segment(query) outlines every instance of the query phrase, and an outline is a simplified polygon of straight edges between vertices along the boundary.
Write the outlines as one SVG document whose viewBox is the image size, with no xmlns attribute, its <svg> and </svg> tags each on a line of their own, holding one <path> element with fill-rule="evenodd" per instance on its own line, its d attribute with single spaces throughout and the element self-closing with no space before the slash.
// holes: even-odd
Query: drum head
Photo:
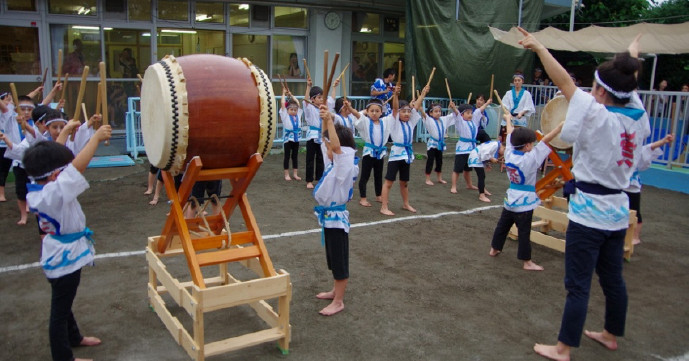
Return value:
<svg viewBox="0 0 689 361">
<path fill-rule="evenodd" d="M 175 174 L 182 168 L 186 157 L 186 150 L 188 142 L 188 107 L 184 79 L 181 68 L 174 58 L 166 56 L 163 60 L 147 68 L 142 86 L 141 105 L 142 132 L 146 153 L 150 163 L 157 168 L 170 171 Z"/>
<path fill-rule="evenodd" d="M 562 122 L 565 120 L 569 104 L 565 97 L 560 94 L 549 101 L 545 106 L 541 114 L 540 122 L 542 132 L 546 134 L 558 126 Z M 550 143 L 551 146 L 558 149 L 568 149 L 572 147 L 572 144 L 563 141 L 558 134 Z"/>
</svg>

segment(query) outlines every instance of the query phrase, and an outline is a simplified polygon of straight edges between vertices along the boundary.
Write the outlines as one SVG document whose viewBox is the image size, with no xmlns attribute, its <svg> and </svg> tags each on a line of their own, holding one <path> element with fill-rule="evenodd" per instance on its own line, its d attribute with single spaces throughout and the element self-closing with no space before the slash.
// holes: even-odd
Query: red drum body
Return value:
<svg viewBox="0 0 689 361">
<path fill-rule="evenodd" d="M 240 60 L 217 55 L 200 54 L 179 57 L 167 56 L 159 62 L 148 67 L 145 73 L 142 89 L 141 104 L 142 130 L 146 152 L 152 165 L 175 174 L 183 172 L 187 162 L 197 155 L 201 158 L 204 168 L 228 168 L 246 165 L 252 154 L 261 153 L 264 157 L 271 148 L 274 136 L 277 113 L 275 99 L 270 81 L 263 71 L 255 67 L 246 59 Z"/>
</svg>

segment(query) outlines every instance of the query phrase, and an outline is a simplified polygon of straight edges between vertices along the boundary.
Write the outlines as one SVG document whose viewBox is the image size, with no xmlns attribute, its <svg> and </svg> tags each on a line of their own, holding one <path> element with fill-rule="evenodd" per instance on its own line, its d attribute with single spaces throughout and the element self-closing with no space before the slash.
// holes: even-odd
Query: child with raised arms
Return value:
<svg viewBox="0 0 689 361">
<path fill-rule="evenodd" d="M 524 37 L 519 43 L 536 53 L 551 79 L 569 102 L 561 139 L 573 144 L 573 175 L 575 180 L 564 187 L 569 196 L 568 225 L 566 233 L 564 284 L 567 292 L 557 344 L 553 345 L 535 344 L 533 348 L 536 353 L 553 360 L 569 360 L 571 348 L 580 346 L 582 333 L 610 350 L 617 350 L 617 338 L 624 336 L 628 299 L 623 273 L 624 240 L 629 223 L 629 200 L 623 190 L 630 186 L 630 180 L 639 163 L 643 142 L 650 134 L 649 118 L 636 91 L 638 86 L 637 73 L 642 67 L 638 58 L 640 34 L 633 40 L 626 52 L 616 54 L 614 58 L 599 65 L 593 74 L 594 81 L 590 93 L 578 88 L 567 72 L 538 40 L 522 28 L 518 28 Z M 605 322 L 601 332 L 584 331 L 591 284 L 595 268 L 605 299 Z"/>
<path fill-rule="evenodd" d="M 280 117 L 282 121 L 284 134 L 283 140 L 284 154 L 283 162 L 284 176 L 285 180 L 289 181 L 292 179 L 289 174 L 289 162 L 292 161 L 293 177 L 296 180 L 302 180 L 298 175 L 298 156 L 301 127 L 301 119 L 303 112 L 299 107 L 299 103 L 289 92 L 287 88 L 283 86 L 282 91 Z M 289 99 L 287 97 L 289 93 Z"/>
<path fill-rule="evenodd" d="M 435 185 L 431 180 L 431 173 L 433 169 L 433 165 L 435 162 L 435 170 L 437 177 L 437 182 L 444 184 L 448 183 L 442 177 L 442 173 L 443 153 L 446 148 L 445 140 L 449 126 L 454 123 L 455 112 L 451 111 L 446 115 L 442 117 L 442 106 L 438 103 L 432 103 L 428 106 L 427 113 L 423 114 L 423 124 L 427 131 L 429 136 L 426 143 L 427 147 L 427 158 L 425 170 L 426 179 L 424 184 L 431 185 Z"/>
<path fill-rule="evenodd" d="M 488 116 L 486 112 L 486 107 L 492 103 L 492 99 L 485 100 L 485 96 L 483 94 L 479 94 L 476 98 L 475 110 L 474 110 L 472 118 L 478 120 L 478 130 L 476 138 L 478 143 L 490 142 L 492 140 L 485 129 L 488 126 L 489 120 Z"/>
<path fill-rule="evenodd" d="M 84 360 L 73 358 L 72 347 L 81 346 L 93 346 L 102 343 L 98 338 L 82 336 L 73 314 L 72 307 L 80 280 L 82 266 L 93 265 L 94 251 L 91 230 L 86 227 L 84 214 L 76 197 L 90 187 L 82 174 L 96 151 L 99 142 L 111 138 L 111 126 L 102 126 L 90 140 L 76 157 L 64 145 L 50 141 L 40 141 L 27 150 L 23 159 L 28 174 L 32 181 L 27 198 L 31 211 L 39 216 L 39 225 L 47 234 L 42 241 L 41 266 L 52 288 L 49 331 L 50 347 L 53 360 Z"/>
<path fill-rule="evenodd" d="M 387 153 L 386 143 L 390 135 L 392 122 L 395 120 L 392 116 L 382 117 L 383 111 L 383 104 L 377 99 L 373 99 L 367 104 L 365 114 L 357 112 L 351 106 L 347 106 L 357 118 L 355 126 L 365 143 L 364 146 L 361 164 L 361 174 L 358 185 L 360 194 L 360 199 L 359 204 L 366 207 L 372 207 L 371 203 L 367 199 L 367 183 L 373 170 L 374 180 L 374 189 L 377 201 L 382 201 L 381 196 L 382 192 L 383 176 L 384 158 Z"/>
<path fill-rule="evenodd" d="M 455 107 L 454 103 L 450 101 L 450 107 L 454 110 L 455 116 L 454 124 L 458 134 L 459 138 L 456 144 L 455 155 L 450 193 L 457 193 L 457 182 L 460 173 L 463 173 L 467 189 L 478 189 L 472 184 L 471 177 L 471 169 L 468 165 L 468 160 L 469 154 L 476 146 L 476 137 L 478 130 L 478 119 L 473 119 L 473 107 L 468 104 L 462 104 L 458 107 Z"/>
<path fill-rule="evenodd" d="M 400 185 L 400 191 L 403 203 L 403 208 L 415 214 L 417 210 L 411 206 L 409 202 L 408 184 L 410 177 L 410 166 L 414 159 L 414 155 L 412 146 L 413 138 L 413 131 L 421 117 L 417 109 L 419 104 L 422 104 L 423 99 L 430 89 L 429 87 L 425 87 L 418 99 L 410 104 L 405 101 L 398 101 L 400 89 L 399 83 L 395 88 L 395 92 L 393 96 L 393 110 L 391 115 L 393 119 L 391 126 L 391 136 L 393 143 L 388 162 L 388 166 L 382 193 L 382 203 L 380 212 L 385 215 L 395 215 L 389 210 L 388 203 L 390 191 L 399 171 Z"/>
<path fill-rule="evenodd" d="M 349 276 L 349 213 L 346 208 L 346 203 L 352 198 L 353 186 L 359 170 L 357 165 L 356 148 L 353 135 L 350 130 L 339 124 L 335 125 L 327 106 L 322 105 L 320 109 L 320 116 L 323 120 L 324 127 L 322 149 L 323 157 L 326 161 L 326 169 L 321 180 L 316 186 L 313 192 L 314 197 L 318 205 L 314 209 L 323 233 L 322 234 L 328 267 L 332 272 L 334 284 L 331 290 L 317 294 L 316 298 L 330 300 L 332 302 L 320 311 L 320 315 L 329 316 L 333 315 L 345 309 L 343 299 Z"/>
<path fill-rule="evenodd" d="M 317 86 L 312 86 L 312 80 L 308 77 L 305 96 L 303 104 L 304 119 L 308 126 L 306 148 L 306 186 L 309 190 L 314 188 L 314 180 L 318 183 L 323 173 L 324 164 L 320 148 L 322 127 L 319 115 L 319 109 L 320 105 L 324 104 L 324 98 L 323 89 Z"/>
</svg>

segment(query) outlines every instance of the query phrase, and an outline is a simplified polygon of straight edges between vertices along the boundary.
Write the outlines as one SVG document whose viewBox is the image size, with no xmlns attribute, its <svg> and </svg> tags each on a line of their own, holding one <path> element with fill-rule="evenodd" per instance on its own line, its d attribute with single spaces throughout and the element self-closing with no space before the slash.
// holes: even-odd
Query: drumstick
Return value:
<svg viewBox="0 0 689 361">
<path fill-rule="evenodd" d="M 76 104 L 75 113 L 74 111 L 73 119 L 80 120 L 81 107 L 80 106 L 83 99 L 86 84 L 86 80 L 89 70 L 89 66 L 84 66 Z M 77 131 L 76 127 L 72 132 L 70 138 L 71 141 L 74 141 L 75 135 Z"/>
<path fill-rule="evenodd" d="M 437 67 L 433 67 L 427 83 L 426 85 L 427 87 L 430 86 L 431 82 L 435 72 L 436 68 Z"/>
<path fill-rule="evenodd" d="M 350 65 L 350 63 L 348 63 L 336 79 L 342 79 L 342 78 L 344 75 L 346 71 Z"/>
<path fill-rule="evenodd" d="M 497 91 L 498 90 L 494 90 L 494 94 L 495 94 L 498 101 L 498 102 L 501 106 L 505 112 L 511 114 L 511 113 L 502 102 L 502 101 Z"/>
<path fill-rule="evenodd" d="M 400 60 L 398 60 L 398 82 L 401 86 L 402 78 L 402 61 Z"/>
<path fill-rule="evenodd" d="M 62 49 L 59 49 L 58 52 L 58 67 L 57 65 L 58 82 L 60 81 L 62 73 L 63 59 L 63 53 Z"/>
<path fill-rule="evenodd" d="M 81 106 L 84 117 L 86 122 L 88 122 L 89 118 L 87 114 L 85 103 L 81 103 Z"/>
<path fill-rule="evenodd" d="M 451 90 L 449 85 L 448 80 L 449 79 L 445 78 L 446 87 L 448 95 L 450 101 L 452 101 Z"/>
<path fill-rule="evenodd" d="M 95 114 L 100 114 L 101 112 L 101 104 L 102 100 L 101 99 L 102 95 L 101 82 L 98 82 L 97 95 L 96 107 Z"/>
<path fill-rule="evenodd" d="M 60 102 L 64 100 L 68 82 L 69 74 L 70 73 L 66 73 L 64 77 L 63 82 L 62 92 L 60 98 Z"/>
<path fill-rule="evenodd" d="M 12 95 L 12 99 L 15 107 L 15 112 L 18 110 L 19 106 L 17 89 L 14 83 L 10 83 L 10 87 Z"/>
<path fill-rule="evenodd" d="M 137 76 L 140 82 L 143 83 L 143 76 L 142 78 L 141 74 L 137 74 Z"/>
<path fill-rule="evenodd" d="M 324 67 L 323 78 L 324 76 L 323 82 L 324 98 L 326 98 L 328 94 L 325 90 L 327 86 L 327 82 L 328 76 L 327 77 L 328 71 L 328 62 L 329 52 L 328 50 L 324 50 Z"/>
<path fill-rule="evenodd" d="M 47 77 L 47 73 L 49 69 L 47 66 L 44 71 L 43 76 L 41 79 L 41 83 L 40 86 L 44 86 Z M 43 92 L 41 92 L 40 95 L 39 100 L 42 100 L 42 96 Z"/>
<path fill-rule="evenodd" d="M 470 103 L 472 97 L 472 93 L 470 92 L 467 99 L 467 104 L 471 104 Z"/>
<path fill-rule="evenodd" d="M 331 69 L 330 74 L 328 78 L 327 85 L 326 84 L 327 89 L 324 90 L 324 94 L 327 98 L 328 91 L 329 92 L 332 85 L 333 78 L 336 67 L 337 64 L 339 60 L 340 54 L 338 51 L 335 55 Z"/>
<path fill-rule="evenodd" d="M 102 125 L 108 125 L 108 116 L 107 93 L 106 73 L 105 62 L 99 62 L 99 70 L 101 81 L 101 85 L 100 89 L 102 94 L 101 93 L 102 109 L 103 112 L 102 117 Z M 111 143 L 107 140 L 103 143 L 107 146 Z"/>
<path fill-rule="evenodd" d="M 309 69 L 307 65 L 306 59 L 304 58 L 303 57 L 303 62 L 307 77 L 307 79 L 311 79 L 311 77 Z"/>
<path fill-rule="evenodd" d="M 420 98 L 420 94 L 421 94 L 419 90 L 416 90 L 416 93 L 417 99 Z"/>
<path fill-rule="evenodd" d="M 491 74 L 491 82 L 489 94 L 489 99 L 492 100 L 494 87 L 494 74 Z"/>
<path fill-rule="evenodd" d="M 411 84 L 412 101 L 415 101 L 416 96 L 415 91 L 415 79 L 414 75 L 411 76 L 411 80 L 412 86 Z"/>
<path fill-rule="evenodd" d="M 347 100 L 346 83 L 346 77 L 342 77 L 341 81 L 342 89 L 342 94 L 344 98 L 345 102 Z M 346 68 L 345 69 L 346 71 Z"/>
</svg>

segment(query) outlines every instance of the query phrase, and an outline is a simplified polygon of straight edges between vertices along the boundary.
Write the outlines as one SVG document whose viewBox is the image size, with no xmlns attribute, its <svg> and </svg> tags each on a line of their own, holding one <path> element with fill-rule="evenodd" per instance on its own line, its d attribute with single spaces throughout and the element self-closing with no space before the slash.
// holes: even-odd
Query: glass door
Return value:
<svg viewBox="0 0 689 361">
<path fill-rule="evenodd" d="M 48 66 L 48 59 L 42 59 L 41 54 L 41 48 L 39 44 L 39 35 L 41 32 L 41 26 L 37 24 L 36 26 L 27 26 L 25 21 L 14 23 L 7 21 L 0 25 L 0 31 L 3 35 L 0 39 L 0 92 L 10 91 L 9 83 L 15 83 L 18 95 L 26 95 L 41 85 L 41 80 Z"/>
</svg>

